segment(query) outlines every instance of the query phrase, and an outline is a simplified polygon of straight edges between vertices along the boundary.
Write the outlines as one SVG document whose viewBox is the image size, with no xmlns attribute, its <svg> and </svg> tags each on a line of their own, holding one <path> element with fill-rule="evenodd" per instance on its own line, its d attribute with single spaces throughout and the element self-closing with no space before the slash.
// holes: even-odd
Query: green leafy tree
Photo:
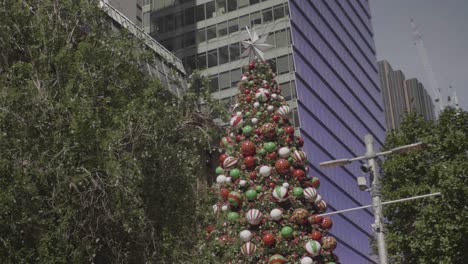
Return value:
<svg viewBox="0 0 468 264">
<path fill-rule="evenodd" d="M 401 155 L 393 155 L 384 161 L 382 169 L 386 173 L 383 182 L 383 195 L 385 200 L 389 200 L 437 192 L 442 192 L 441 198 L 429 198 L 408 202 L 392 204 L 384 206 L 384 213 L 388 221 L 386 226 L 388 231 L 387 236 L 388 249 L 392 263 L 462 263 L 467 259 L 468 209 L 468 112 L 451 108 L 447 108 L 441 114 L 438 120 L 434 122 L 426 122 L 420 116 L 412 115 L 407 116 L 401 127 L 400 131 L 389 134 L 386 140 L 385 147 L 390 148 L 421 141 L 428 146 L 423 150 Z"/>
<path fill-rule="evenodd" d="M 205 152 L 217 131 L 205 113 L 199 110 L 199 100 L 203 98 L 208 110 L 212 109 L 212 103 L 206 95 L 206 79 L 179 99 L 175 97 L 144 71 L 143 64 L 152 62 L 154 54 L 146 50 L 141 42 L 126 31 L 113 30 L 109 18 L 99 9 L 96 1 L 46 0 L 5 0 L 0 3 L 0 263 L 171 263 L 188 261 L 197 239 L 197 216 L 193 210 L 197 205 L 197 187 L 204 177 Z"/>
</svg>

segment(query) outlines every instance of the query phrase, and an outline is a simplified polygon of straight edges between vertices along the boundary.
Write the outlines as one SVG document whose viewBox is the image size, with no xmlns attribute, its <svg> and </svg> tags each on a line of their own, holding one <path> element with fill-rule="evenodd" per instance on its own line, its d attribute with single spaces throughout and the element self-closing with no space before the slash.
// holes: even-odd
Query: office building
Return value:
<svg viewBox="0 0 468 264">
<path fill-rule="evenodd" d="M 236 86 L 242 72 L 242 67 L 248 63 L 247 59 L 239 57 L 243 50 L 240 42 L 249 39 L 244 27 L 252 27 L 259 35 L 268 34 L 267 42 L 275 47 L 264 54 L 277 73 L 277 80 L 293 110 L 293 120 L 305 142 L 305 148 L 310 158 L 310 175 L 317 175 L 321 180 L 320 191 L 329 203 L 329 211 L 344 209 L 370 204 L 370 195 L 356 188 L 356 178 L 360 173 L 359 164 L 323 170 L 318 167 L 319 162 L 334 159 L 359 156 L 365 151 L 363 136 L 369 133 L 375 137 L 377 149 L 382 143 L 385 135 L 385 127 L 382 100 L 379 84 L 369 6 L 368 0 L 345 0 L 341 1 L 313 0 L 145 0 L 142 5 L 143 29 L 182 60 L 188 73 L 197 68 L 204 69 L 202 73 L 211 78 L 213 96 L 228 105 L 234 103 L 238 91 Z M 370 210 L 362 210 L 333 216 L 334 225 L 332 233 L 340 241 L 336 252 L 345 263 L 375 263 L 369 244 L 369 239 L 373 234 L 371 227 L 373 216 Z"/>
<path fill-rule="evenodd" d="M 384 108 L 387 131 L 395 129 L 398 130 L 405 114 L 408 113 L 415 112 L 421 115 L 427 120 L 435 120 L 434 105 L 430 96 L 421 83 L 414 78 L 405 81 L 405 74 L 400 70 L 393 70 L 391 66 L 387 61 L 383 60 L 378 62 L 379 70 L 379 74 L 382 90 L 383 91 L 382 95 L 384 103 Z"/>
</svg>

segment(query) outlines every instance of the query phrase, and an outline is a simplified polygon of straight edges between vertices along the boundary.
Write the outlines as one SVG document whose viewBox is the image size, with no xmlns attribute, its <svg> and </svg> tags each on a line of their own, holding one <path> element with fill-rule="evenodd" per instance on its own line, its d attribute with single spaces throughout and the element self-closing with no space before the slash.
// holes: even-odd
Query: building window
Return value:
<svg viewBox="0 0 468 264">
<path fill-rule="evenodd" d="M 207 28 L 207 41 L 211 40 L 212 39 L 216 38 L 216 25 L 214 25 Z"/>
<path fill-rule="evenodd" d="M 191 73 L 195 68 L 196 70 L 196 56 L 194 55 L 190 55 L 192 56 L 187 56 L 185 59 L 185 63 L 187 70 L 187 72 Z"/>
<path fill-rule="evenodd" d="M 240 43 L 234 43 L 229 45 L 230 60 L 231 62 L 239 59 L 240 57 Z"/>
<path fill-rule="evenodd" d="M 254 12 L 256 13 L 252 13 L 250 17 L 251 23 L 251 27 L 255 27 L 253 26 L 258 25 L 262 24 L 262 23 L 261 16 L 262 18 L 261 12 Z"/>
<path fill-rule="evenodd" d="M 196 43 L 195 32 L 196 31 L 192 31 L 187 33 L 184 35 L 184 47 L 188 47 L 195 44 Z"/>
<path fill-rule="evenodd" d="M 195 11 L 195 18 L 197 22 L 204 20 L 205 20 L 205 6 L 203 5 L 198 5 L 200 6 L 196 6 Z"/>
<path fill-rule="evenodd" d="M 276 47 L 287 47 L 289 44 L 288 37 L 286 29 L 285 29 L 275 32 Z"/>
<path fill-rule="evenodd" d="M 218 65 L 218 62 L 217 49 L 213 49 L 215 50 L 208 51 L 207 55 L 208 61 L 208 68 L 214 67 Z"/>
<path fill-rule="evenodd" d="M 210 91 L 211 93 L 216 92 L 220 91 L 219 90 L 218 79 L 217 75 L 214 75 L 210 77 Z"/>
<path fill-rule="evenodd" d="M 291 82 L 291 89 L 292 99 L 297 99 L 297 93 L 296 89 L 295 82 L 293 79 Z"/>
<path fill-rule="evenodd" d="M 278 56 L 276 64 L 277 68 L 277 75 L 289 72 L 289 56 L 287 55 L 279 57 Z"/>
<path fill-rule="evenodd" d="M 190 25 L 195 23 L 194 8 L 192 7 L 185 9 L 185 26 Z"/>
<path fill-rule="evenodd" d="M 237 0 L 227 0 L 227 10 L 228 12 L 235 11 L 237 8 Z"/>
<path fill-rule="evenodd" d="M 293 115 L 294 127 L 298 128 L 299 126 L 300 128 L 300 121 L 298 116 L 298 112 L 297 109 L 295 109 L 291 112 L 293 112 Z"/>
<path fill-rule="evenodd" d="M 222 46 L 224 47 L 220 47 L 219 50 L 218 55 L 219 53 L 219 65 L 224 64 L 229 62 L 229 57 L 228 46 Z"/>
<path fill-rule="evenodd" d="M 270 32 L 265 42 L 266 43 L 272 45 L 274 47 L 276 47 L 275 40 L 275 35 L 273 31 L 271 34 Z"/>
<path fill-rule="evenodd" d="M 184 16 L 183 12 L 178 12 L 180 13 L 176 13 L 174 17 L 175 23 L 175 29 L 179 29 L 179 28 L 183 27 L 184 23 Z"/>
<path fill-rule="evenodd" d="M 232 34 L 238 31 L 239 29 L 238 18 L 234 18 L 236 19 L 232 19 L 228 21 L 228 24 L 229 34 Z"/>
<path fill-rule="evenodd" d="M 250 5 L 252 5 L 256 4 L 260 2 L 260 0 L 251 0 L 249 1 Z"/>
<path fill-rule="evenodd" d="M 266 9 L 262 11 L 263 15 L 263 23 L 267 23 L 273 21 L 273 12 L 271 8 L 267 8 L 269 9 Z"/>
<path fill-rule="evenodd" d="M 290 72 L 294 72 L 295 71 L 293 58 L 292 53 L 289 57 L 289 62 Z"/>
<path fill-rule="evenodd" d="M 241 70 L 240 68 L 234 70 L 231 70 L 230 74 L 231 76 L 231 87 L 235 87 L 240 80 Z"/>
<path fill-rule="evenodd" d="M 284 17 L 284 7 L 283 5 L 279 5 L 279 6 L 274 7 L 274 19 L 276 20 L 280 19 Z"/>
<path fill-rule="evenodd" d="M 196 65 L 198 69 L 201 69 L 206 68 L 207 65 L 206 60 L 206 53 L 204 52 L 205 53 L 198 54 L 197 59 L 197 63 Z"/>
<path fill-rule="evenodd" d="M 239 18 L 239 26 L 240 30 L 245 30 L 245 28 L 250 26 L 250 24 L 249 15 L 245 15 Z"/>
<path fill-rule="evenodd" d="M 205 28 L 198 30 L 196 35 L 196 39 L 197 43 L 201 43 L 206 41 L 206 32 Z"/>
<path fill-rule="evenodd" d="M 216 14 L 219 15 L 226 13 L 227 8 L 226 5 L 226 0 L 216 0 Z"/>
<path fill-rule="evenodd" d="M 230 76 L 230 72 L 228 71 L 224 72 L 219 74 L 219 85 L 221 90 L 227 89 L 231 87 Z"/>
<path fill-rule="evenodd" d="M 281 89 L 283 97 L 288 101 L 292 99 L 292 97 L 291 86 L 289 82 L 284 83 L 280 84 Z"/>
<path fill-rule="evenodd" d="M 272 58 L 266 61 L 268 62 L 268 63 L 271 67 L 272 71 L 276 73 L 276 58 Z"/>
<path fill-rule="evenodd" d="M 241 8 L 249 5 L 249 0 L 238 0 L 238 7 Z"/>
<path fill-rule="evenodd" d="M 224 36 L 228 34 L 227 23 L 228 22 L 221 22 L 223 23 L 219 23 L 217 26 L 218 33 L 218 37 Z"/>
<path fill-rule="evenodd" d="M 214 16 L 215 12 L 215 5 L 214 1 L 209 1 L 211 2 L 206 3 L 206 19 L 212 18 Z"/>
</svg>

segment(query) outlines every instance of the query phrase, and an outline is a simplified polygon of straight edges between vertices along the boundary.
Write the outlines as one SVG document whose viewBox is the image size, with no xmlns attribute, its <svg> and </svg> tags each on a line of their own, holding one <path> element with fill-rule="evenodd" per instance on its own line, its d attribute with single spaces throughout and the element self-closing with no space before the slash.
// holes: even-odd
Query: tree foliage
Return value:
<svg viewBox="0 0 468 264">
<path fill-rule="evenodd" d="M 384 207 L 388 222 L 387 227 L 388 231 L 387 236 L 388 248 L 391 258 L 391 263 L 463 263 L 467 256 L 468 215 L 468 113 L 464 111 L 448 108 L 440 116 L 436 122 L 425 122 L 422 118 L 415 115 L 409 115 L 402 124 L 401 131 L 392 133 L 387 136 L 385 147 L 390 148 L 421 141 L 428 147 L 420 151 L 399 155 L 394 155 L 384 161 L 383 168 L 385 175 L 383 182 L 383 195 L 385 200 L 389 200 L 437 192 L 442 192 L 442 198 L 429 198 L 413 201 L 388 205 Z"/>
<path fill-rule="evenodd" d="M 189 91 L 181 98 L 176 98 L 144 71 L 142 64 L 151 61 L 154 55 L 144 49 L 144 45 L 125 31 L 112 30 L 110 21 L 94 1 L 48 0 L 5 0 L 0 3 L 0 263 L 169 263 L 180 262 L 190 258 L 190 252 L 197 239 L 197 184 L 205 178 L 202 169 L 208 144 L 217 133 L 205 114 L 197 110 L 198 97 L 206 95 L 203 84 L 200 92 Z"/>
</svg>

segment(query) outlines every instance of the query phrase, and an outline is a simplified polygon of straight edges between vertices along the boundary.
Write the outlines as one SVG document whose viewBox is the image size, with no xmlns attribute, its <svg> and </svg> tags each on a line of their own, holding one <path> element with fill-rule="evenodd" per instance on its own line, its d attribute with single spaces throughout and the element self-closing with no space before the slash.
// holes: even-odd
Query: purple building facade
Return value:
<svg viewBox="0 0 468 264">
<path fill-rule="evenodd" d="M 356 177 L 361 175 L 359 163 L 328 169 L 320 169 L 317 164 L 323 161 L 360 156 L 365 152 L 363 136 L 370 133 L 374 136 L 377 148 L 382 144 L 385 136 L 385 128 L 382 98 L 379 83 L 369 5 L 367 0 L 302 0 L 289 1 L 295 70 L 298 112 L 301 126 L 300 132 L 305 141 L 305 149 L 311 160 L 311 173 L 319 177 L 321 181 L 320 191 L 329 205 L 329 211 L 333 211 L 370 204 L 370 194 L 357 189 Z M 373 216 L 370 210 L 361 210 L 332 216 L 334 223 L 332 233 L 339 240 L 339 246 L 335 251 L 343 263 L 375 263 L 369 243 L 369 238 L 373 235 L 371 227 Z"/>
</svg>

